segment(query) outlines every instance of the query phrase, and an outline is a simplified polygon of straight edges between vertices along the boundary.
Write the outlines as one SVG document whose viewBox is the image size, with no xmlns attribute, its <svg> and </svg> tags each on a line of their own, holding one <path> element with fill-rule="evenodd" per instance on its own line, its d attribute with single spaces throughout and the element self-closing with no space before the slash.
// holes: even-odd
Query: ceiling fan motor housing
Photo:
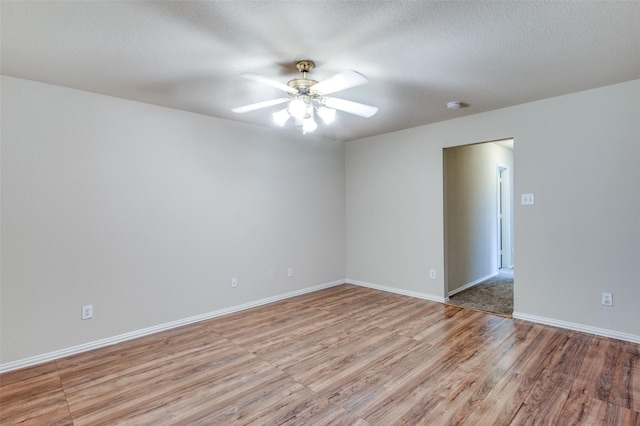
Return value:
<svg viewBox="0 0 640 426">
<path fill-rule="evenodd" d="M 288 84 L 291 87 L 295 89 L 302 95 L 308 95 L 310 92 L 310 88 L 318 82 L 315 80 L 303 78 L 296 78 L 289 81 Z"/>
<path fill-rule="evenodd" d="M 305 60 L 299 61 L 296 65 L 299 71 L 303 73 L 303 78 L 294 78 L 288 82 L 288 86 L 298 91 L 299 95 L 309 95 L 311 86 L 318 83 L 318 81 L 311 79 L 307 79 L 307 73 L 311 71 L 314 66 L 313 62 L 309 60 Z"/>
</svg>

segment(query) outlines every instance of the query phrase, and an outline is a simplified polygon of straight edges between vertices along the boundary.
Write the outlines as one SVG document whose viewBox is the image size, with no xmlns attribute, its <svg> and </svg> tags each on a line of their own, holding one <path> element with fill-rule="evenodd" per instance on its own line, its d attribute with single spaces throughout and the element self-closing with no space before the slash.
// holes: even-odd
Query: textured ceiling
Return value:
<svg viewBox="0 0 640 426">
<path fill-rule="evenodd" d="M 370 83 L 340 92 L 335 96 L 380 107 L 378 114 L 366 119 L 340 112 L 332 126 L 319 125 L 316 135 L 347 141 L 597 87 L 640 78 L 640 2 L 531 2 L 468 2 L 386 1 L 120 1 L 73 2 L 59 1 L 0 1 L 2 74 L 94 92 L 273 128 L 270 113 L 280 108 L 274 107 L 240 115 L 232 113 L 229 108 L 282 96 L 279 90 L 238 77 L 241 72 L 254 72 L 284 82 L 299 75 L 294 65 L 297 60 L 312 59 L 317 63 L 310 76 L 320 81 L 349 68 L 368 76 Z M 456 110 L 446 110 L 447 101 L 463 101 L 468 107 Z M 300 127 L 290 126 L 282 131 L 300 131 Z"/>
</svg>

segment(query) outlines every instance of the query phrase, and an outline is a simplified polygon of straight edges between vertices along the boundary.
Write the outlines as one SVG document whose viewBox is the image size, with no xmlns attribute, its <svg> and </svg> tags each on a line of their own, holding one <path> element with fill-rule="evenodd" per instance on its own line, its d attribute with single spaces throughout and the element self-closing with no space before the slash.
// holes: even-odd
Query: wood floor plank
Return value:
<svg viewBox="0 0 640 426">
<path fill-rule="evenodd" d="M 417 312 L 408 312 L 409 316 L 404 317 L 405 311 L 403 310 L 395 317 L 387 320 L 382 324 L 378 324 L 378 326 L 388 329 L 398 334 L 414 338 L 421 341 L 420 337 L 416 337 L 439 322 L 448 320 L 444 314 L 445 310 L 444 305 L 422 301 L 420 308 Z"/>
<path fill-rule="evenodd" d="M 0 425 L 38 425 L 42 424 L 61 425 L 72 425 L 70 413 L 55 362 L 50 362 L 33 367 L 6 373 L 0 375 Z"/>
<path fill-rule="evenodd" d="M 308 357 L 314 356 L 323 351 L 329 351 L 337 344 L 344 342 L 344 338 L 361 332 L 370 327 L 363 323 L 356 322 L 350 319 L 337 318 L 336 320 L 318 328 L 315 324 L 304 334 L 297 334 L 284 338 L 278 342 L 278 345 L 267 345 L 255 351 L 255 354 L 283 369 L 290 367 L 295 364 Z"/>
<path fill-rule="evenodd" d="M 241 375 L 235 375 L 205 382 L 198 386 L 192 386 L 188 393 L 180 393 L 180 398 L 173 398 L 169 400 L 159 408 L 141 413 L 127 413 L 127 417 L 137 424 L 245 424 L 260 416 L 265 407 L 273 407 L 293 399 L 304 397 L 308 399 L 315 396 L 312 392 L 275 369 L 265 369 L 263 365 L 260 370 L 255 370 L 249 365 Z"/>
<path fill-rule="evenodd" d="M 372 328 L 365 334 L 345 336 L 345 339 L 321 350 L 284 369 L 290 375 L 299 382 L 311 387 L 316 383 L 321 380 L 328 377 L 333 377 L 338 371 L 350 368 L 359 361 L 359 358 L 370 356 L 370 352 L 381 350 L 383 344 L 386 340 L 395 337 L 390 332 L 377 328 Z"/>
<path fill-rule="evenodd" d="M 207 357 L 210 353 L 215 351 L 216 357 L 211 360 L 207 359 L 209 369 L 224 368 L 230 363 L 238 362 L 238 358 L 246 357 L 250 355 L 228 341 L 220 341 L 215 345 L 202 348 L 198 347 L 192 348 L 184 347 L 182 351 L 175 352 L 175 347 L 165 353 L 149 349 L 149 355 L 135 360 L 125 359 L 119 364 L 112 364 L 106 365 L 101 368 L 88 369 L 83 366 L 77 369 L 67 366 L 58 367 L 67 395 L 72 397 L 79 393 L 89 399 L 92 391 L 99 392 L 101 387 L 112 388 L 117 387 L 119 382 L 135 382 L 139 380 L 141 384 L 146 380 L 160 380 L 162 376 L 154 374 L 166 371 L 175 371 L 181 368 L 191 368 L 187 360 L 191 360 L 197 357 Z"/>
<path fill-rule="evenodd" d="M 408 338 L 391 334 L 380 341 L 378 345 L 366 346 L 354 353 L 330 363 L 326 367 L 322 369 L 323 374 L 316 374 L 308 377 L 306 384 L 309 388 L 323 395 L 333 395 L 337 389 L 343 389 L 349 385 L 357 382 L 358 378 L 368 375 L 375 370 L 374 366 L 379 365 L 388 367 L 393 364 L 396 356 L 405 348 L 414 348 L 415 342 Z M 305 383 L 304 379 L 299 382 Z M 393 367 L 398 368 L 397 364 Z"/>
<path fill-rule="evenodd" d="M 530 343 L 527 347 L 528 350 L 523 351 L 513 364 L 511 370 L 523 376 L 533 379 L 537 379 L 545 368 L 548 366 L 556 351 L 564 342 L 567 332 L 566 330 L 558 329 L 550 327 L 544 327 Z"/>
<path fill-rule="evenodd" d="M 469 403 L 474 394 L 480 394 L 486 390 L 486 385 L 495 383 L 504 375 L 504 371 L 488 369 L 485 374 L 471 375 L 460 369 L 447 372 L 442 371 L 426 380 L 420 387 L 426 389 L 427 393 L 421 399 L 415 399 L 407 405 L 409 408 L 400 419 L 403 424 L 453 424 L 453 419 L 468 409 Z M 382 421 L 392 420 L 388 417 Z"/>
<path fill-rule="evenodd" d="M 352 307 L 369 303 L 374 303 L 384 296 L 384 292 L 351 285 L 345 285 L 330 289 L 329 292 L 314 298 L 315 294 L 301 296 L 299 300 L 307 306 L 313 307 L 330 311 L 345 311 L 344 307 Z"/>
<path fill-rule="evenodd" d="M 455 341 L 454 337 L 456 332 L 467 327 L 470 322 L 482 314 L 476 311 L 446 305 L 442 315 L 442 320 L 432 325 L 428 325 L 418 333 L 415 334 L 411 337 L 418 340 L 426 341 L 433 345 L 440 344 L 446 344 L 449 342 Z M 455 318 L 455 321 L 450 321 Z"/>
<path fill-rule="evenodd" d="M 219 317 L 209 320 L 204 323 L 215 326 L 216 331 L 221 334 L 230 339 L 239 339 L 238 343 L 244 343 L 241 339 L 248 336 L 247 330 L 252 331 L 250 338 L 261 332 L 276 333 L 279 327 L 285 328 L 293 321 L 300 317 L 302 312 L 307 316 L 320 316 L 328 314 L 319 310 L 284 301 L 279 301 L 277 307 L 263 306 L 256 308 L 256 312 L 252 312 L 252 315 L 248 317 L 241 312 L 239 312 L 226 316 Z"/>
<path fill-rule="evenodd" d="M 193 324 L 21 370 L 0 375 L 0 424 L 121 425 L 281 425 L 494 425 L 551 424 L 574 425 L 640 425 L 640 345 L 603 338 L 352 285 L 341 285 Z"/>
<path fill-rule="evenodd" d="M 279 339 L 287 338 L 297 333 L 301 327 L 311 324 L 320 324 L 325 321 L 331 322 L 335 316 L 328 313 L 317 310 L 309 309 L 305 309 L 304 316 L 300 315 L 293 316 L 287 313 L 280 315 L 262 319 L 259 324 L 251 326 L 240 324 L 232 331 L 219 327 L 218 323 L 212 322 L 211 327 L 217 332 L 239 345 L 252 351 L 257 351 L 264 347 L 272 344 Z"/>
<path fill-rule="evenodd" d="M 611 393 L 613 383 L 613 377 L 620 352 L 622 348 L 621 342 L 611 339 L 593 337 L 580 369 L 574 382 L 571 391 L 572 394 L 577 394 L 607 402 Z"/>
<path fill-rule="evenodd" d="M 564 407 L 558 417 L 558 424 L 567 425 L 581 424 L 590 425 L 604 425 L 607 408 L 607 403 L 599 399 L 590 397 L 581 393 L 571 393 L 568 397 Z"/>
<path fill-rule="evenodd" d="M 450 408 L 448 404 L 443 407 L 446 410 L 442 417 L 447 417 L 447 424 L 455 425 L 468 424 L 476 420 L 469 415 L 487 398 L 490 391 L 495 388 L 500 381 L 506 376 L 506 370 L 494 367 L 489 367 L 483 372 L 477 375 L 473 386 L 459 391 L 453 401 L 455 408 Z"/>
<path fill-rule="evenodd" d="M 361 416 L 365 415 L 377 406 L 383 406 L 388 401 L 399 395 L 404 388 L 408 392 L 420 382 L 420 375 L 428 376 L 427 370 L 436 368 L 435 363 L 427 362 L 440 355 L 442 360 L 446 355 L 443 349 L 434 347 L 424 343 L 408 340 L 399 349 L 360 374 L 351 378 L 344 384 L 337 383 L 333 387 L 329 387 L 325 390 L 330 400 L 340 406 Z M 416 382 L 411 384 L 412 379 Z"/>
<path fill-rule="evenodd" d="M 511 369 L 518 362 L 522 362 L 530 352 L 531 346 L 536 340 L 543 328 L 532 323 L 524 323 L 511 320 L 505 320 L 486 338 L 487 344 L 476 342 L 475 343 L 477 349 L 474 358 L 482 360 L 489 364 L 496 369 L 507 370 Z"/>
<path fill-rule="evenodd" d="M 340 424 L 345 425 L 362 424 L 362 420 L 346 412 L 342 409 L 330 403 L 326 398 L 320 396 L 316 396 L 310 399 L 302 399 L 284 404 L 279 410 L 267 412 L 261 417 L 250 424 L 262 425 L 266 424 L 283 425 L 296 425 L 307 424 L 314 425 L 318 424 L 323 425 L 329 425 Z"/>
<path fill-rule="evenodd" d="M 465 419 L 472 419 L 469 424 L 488 425 L 510 425 L 519 423 L 512 423 L 513 419 L 533 388 L 535 380 L 512 371 L 506 373 L 487 394 L 485 398 L 474 405 L 468 413 L 460 413 L 460 424 L 465 424 Z"/>
<path fill-rule="evenodd" d="M 449 383 L 449 375 L 457 371 L 460 364 L 459 354 L 444 348 L 440 348 L 439 352 L 434 353 L 432 357 L 421 363 L 415 365 L 409 370 L 394 374 L 393 380 L 389 381 L 386 386 L 373 392 L 365 403 L 356 408 L 356 412 L 366 420 L 372 423 L 387 424 L 395 418 L 399 419 L 412 409 L 418 403 L 423 409 L 427 409 L 440 401 L 441 397 L 436 392 L 431 392 L 434 384 L 441 380 L 445 383 Z M 424 398 L 433 398 L 425 402 Z"/>
<path fill-rule="evenodd" d="M 612 388 L 609 400 L 613 404 L 637 411 L 640 411 L 640 354 L 625 350 L 621 350 L 618 357 L 615 370 L 613 371 Z"/>
<path fill-rule="evenodd" d="M 543 373 L 538 379 L 525 400 L 513 419 L 513 424 L 552 425 L 560 424 L 558 422 L 567 401 L 570 391 L 562 386 L 566 379 L 564 374 L 550 372 L 552 373 Z"/>
<path fill-rule="evenodd" d="M 636 411 L 609 403 L 605 414 L 604 425 L 609 426 L 618 426 L 622 425 L 627 426 L 640 426 L 640 412 Z"/>
<path fill-rule="evenodd" d="M 395 332 L 401 331 L 405 331 L 411 327 L 410 323 L 415 321 L 424 324 L 427 317 L 432 314 L 436 317 L 441 309 L 441 305 L 436 303 L 420 299 L 415 299 L 408 302 L 402 297 L 396 297 L 400 303 L 400 309 L 388 309 L 389 315 L 374 316 L 369 319 L 369 324 L 391 330 Z M 434 323 L 427 319 L 427 323 Z"/>
<path fill-rule="evenodd" d="M 76 424 L 91 424 L 98 423 L 103 419 L 121 419 L 158 409 L 185 393 L 191 394 L 216 382 L 217 398 L 228 396 L 230 390 L 235 390 L 239 381 L 242 385 L 242 380 L 262 380 L 263 375 L 274 372 L 265 369 L 266 365 L 250 354 L 238 351 L 228 357 L 226 365 L 220 365 L 219 360 L 206 361 L 207 357 L 202 358 L 191 356 L 174 366 L 170 364 L 157 368 L 151 364 L 145 370 L 133 375 L 121 375 L 99 385 L 85 389 L 72 389 L 66 393 Z M 104 403 L 105 395 L 108 395 L 108 404 Z"/>
</svg>

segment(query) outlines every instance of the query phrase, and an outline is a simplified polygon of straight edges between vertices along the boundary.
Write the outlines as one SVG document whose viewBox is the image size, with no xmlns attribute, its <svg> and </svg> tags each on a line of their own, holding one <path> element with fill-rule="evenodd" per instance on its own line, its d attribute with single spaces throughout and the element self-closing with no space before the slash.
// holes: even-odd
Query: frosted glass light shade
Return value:
<svg viewBox="0 0 640 426">
<path fill-rule="evenodd" d="M 287 121 L 290 117 L 290 115 L 287 109 L 286 108 L 272 114 L 273 115 L 273 119 L 275 123 L 282 127 Z"/>
<path fill-rule="evenodd" d="M 289 104 L 288 110 L 291 115 L 295 118 L 302 118 L 305 116 L 307 107 L 306 103 L 303 100 L 299 99 L 293 99 Z"/>
<path fill-rule="evenodd" d="M 302 127 L 303 133 L 307 133 L 312 132 L 317 128 L 317 124 L 313 119 L 311 116 L 303 121 L 303 125 Z"/>
</svg>

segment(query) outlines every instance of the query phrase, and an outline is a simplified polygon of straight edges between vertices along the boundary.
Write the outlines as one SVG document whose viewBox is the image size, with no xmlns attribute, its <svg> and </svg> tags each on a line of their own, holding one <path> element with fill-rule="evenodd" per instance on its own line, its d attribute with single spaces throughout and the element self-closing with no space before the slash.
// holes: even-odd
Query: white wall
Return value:
<svg viewBox="0 0 640 426">
<path fill-rule="evenodd" d="M 536 205 L 530 206 L 514 205 L 514 241 L 517 260 L 515 275 L 515 310 L 517 316 L 604 331 L 610 330 L 623 337 L 640 340 L 640 188 L 640 79 L 629 82 L 373 137 L 348 143 L 346 148 L 347 228 L 347 277 L 351 280 L 436 296 L 444 298 L 443 267 L 443 199 L 442 148 L 514 137 L 514 196 L 518 201 L 520 193 L 535 193 Z M 614 307 L 599 305 L 603 290 L 614 294 Z M 435 267 L 439 272 L 437 280 L 428 279 L 428 270 Z"/>
<path fill-rule="evenodd" d="M 345 226 L 344 143 L 279 132 L 175 110 L 2 76 L 2 202 L 1 363 L 8 363 L 162 324 L 338 280 L 345 280 Z M 94 319 L 80 321 L 80 309 L 83 304 L 94 304 Z M 238 277 L 238 289 L 230 288 L 231 277 Z M 294 267 L 294 277 L 287 279 L 287 267 Z"/>
<path fill-rule="evenodd" d="M 510 172 L 513 168 L 513 151 L 494 143 L 482 143 L 444 149 L 443 153 L 444 199 L 445 277 L 449 295 L 454 291 L 498 273 L 498 252 L 499 248 L 498 233 L 498 166 L 505 166 Z M 505 224 L 510 224 L 508 209 L 505 209 Z M 509 182 L 505 182 L 505 188 L 510 188 Z"/>
</svg>

